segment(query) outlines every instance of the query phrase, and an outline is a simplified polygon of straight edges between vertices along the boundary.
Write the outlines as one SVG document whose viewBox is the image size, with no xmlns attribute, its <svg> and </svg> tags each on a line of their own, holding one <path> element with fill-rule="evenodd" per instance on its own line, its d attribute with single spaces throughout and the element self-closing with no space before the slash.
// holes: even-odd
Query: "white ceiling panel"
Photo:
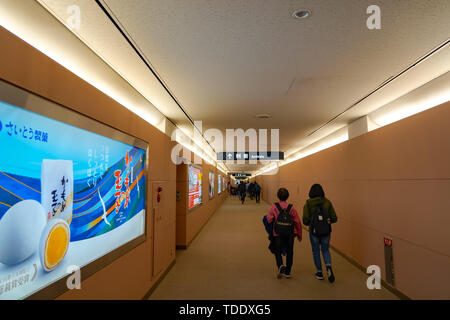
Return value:
<svg viewBox="0 0 450 320">
<path fill-rule="evenodd" d="M 450 69 L 450 47 L 446 47 L 390 83 L 314 134 L 310 134 L 367 95 L 391 77 L 396 75 L 438 46 L 450 38 L 450 0 L 376 0 L 381 10 L 381 30 L 369 30 L 366 25 L 368 6 L 374 4 L 372 0 L 237 0 L 233 1 L 213 0 L 101 0 L 102 5 L 131 40 L 190 117 L 203 122 L 203 129 L 274 128 L 280 129 L 280 143 L 282 151 L 291 151 L 316 139 L 387 103 L 437 77 Z M 93 1 L 38 0 L 63 21 L 68 3 L 78 3 L 86 12 L 87 26 L 76 33 L 108 61 L 140 92 L 151 100 L 167 116 L 180 125 L 187 123 L 173 102 L 155 83 L 146 67 L 124 41 L 117 29 Z M 309 18 L 302 20 L 292 18 L 292 12 L 298 9 L 308 9 L 313 12 Z M 255 119 L 256 114 L 271 114 L 270 119 Z"/>
<path fill-rule="evenodd" d="M 213 0 L 175 1 L 171 0 L 103 0 L 153 65 L 193 119 L 203 121 L 203 128 L 281 128 L 282 145 L 290 145 L 296 143 L 312 131 L 366 95 L 389 77 L 399 72 L 447 39 L 450 34 L 450 1 L 399 0 L 377 1 L 381 9 L 382 30 L 369 30 L 366 26 L 366 9 L 373 1 L 335 0 L 308 1 L 260 0 L 231 1 Z M 293 19 L 290 13 L 299 8 L 312 9 L 312 16 L 304 20 Z M 273 118 L 264 120 L 255 119 L 255 114 L 270 113 Z M 441 74 L 430 72 L 428 81 Z M 418 86 L 412 85 L 409 90 Z"/>
</svg>

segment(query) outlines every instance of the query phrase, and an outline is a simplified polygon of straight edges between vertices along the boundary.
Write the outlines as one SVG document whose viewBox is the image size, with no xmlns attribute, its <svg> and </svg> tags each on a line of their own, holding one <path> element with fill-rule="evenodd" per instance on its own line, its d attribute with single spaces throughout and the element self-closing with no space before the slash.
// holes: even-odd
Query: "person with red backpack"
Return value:
<svg viewBox="0 0 450 320">
<path fill-rule="evenodd" d="M 302 226 L 297 212 L 293 205 L 286 202 L 289 196 L 288 190 L 284 188 L 280 188 L 277 193 L 277 196 L 280 201 L 272 205 L 267 216 L 268 225 L 273 224 L 272 233 L 273 233 L 274 253 L 278 270 L 277 278 L 283 277 L 290 278 L 292 265 L 293 265 L 293 257 L 294 239 L 297 238 L 299 242 L 302 240 Z M 286 255 L 286 265 L 284 265 L 282 256 L 285 251 Z"/>
</svg>

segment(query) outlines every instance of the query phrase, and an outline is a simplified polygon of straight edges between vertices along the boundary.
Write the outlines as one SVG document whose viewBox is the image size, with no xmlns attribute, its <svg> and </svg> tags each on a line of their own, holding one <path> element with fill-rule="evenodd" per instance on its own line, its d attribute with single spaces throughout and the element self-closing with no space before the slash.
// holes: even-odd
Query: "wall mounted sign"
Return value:
<svg viewBox="0 0 450 320">
<path fill-rule="evenodd" d="M 202 203 L 202 169 L 199 167 L 190 164 L 188 167 L 188 180 L 189 184 L 188 195 L 188 209 L 192 209 Z"/>
<path fill-rule="evenodd" d="M 215 194 L 215 173 L 213 171 L 209 171 L 209 197 L 210 199 L 214 198 Z"/>
<path fill-rule="evenodd" d="M 394 270 L 393 254 L 392 239 L 386 238 L 385 236 L 384 241 L 384 246 L 385 260 L 386 280 L 388 283 L 394 286 L 395 285 Z"/>
</svg>

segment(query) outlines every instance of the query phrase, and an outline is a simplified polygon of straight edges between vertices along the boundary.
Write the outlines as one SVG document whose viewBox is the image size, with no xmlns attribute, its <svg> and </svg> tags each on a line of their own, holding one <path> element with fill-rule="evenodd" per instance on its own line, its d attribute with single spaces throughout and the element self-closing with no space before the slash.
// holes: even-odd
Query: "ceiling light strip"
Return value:
<svg viewBox="0 0 450 320">
<path fill-rule="evenodd" d="M 374 122 L 376 126 L 367 128 L 367 132 L 371 131 L 392 123 L 442 104 L 450 100 L 450 90 L 448 85 L 449 81 L 449 71 L 443 75 L 381 107 L 366 115 L 370 121 Z M 349 128 L 350 124 L 338 130 L 295 152 L 285 160 L 279 163 L 279 167 L 283 166 L 334 146 L 350 139 L 349 134 Z M 254 177 L 270 171 L 270 164 L 255 172 Z M 433 86 L 433 93 L 429 91 L 429 85 Z M 415 103 L 410 103 L 412 94 L 414 98 Z"/>
<path fill-rule="evenodd" d="M 162 86 L 186 116 L 193 126 L 194 122 L 171 92 L 158 74 L 150 64 L 147 59 L 135 43 L 131 36 L 124 31 L 125 29 L 123 26 L 119 25 L 120 23 L 117 17 L 113 16 L 114 15 L 111 9 L 106 4 L 99 0 L 94 0 L 97 4 L 102 10 L 129 44 L 135 52 L 140 58 Z"/>
<path fill-rule="evenodd" d="M 335 120 L 342 115 L 375 93 L 405 73 L 437 52 L 442 49 L 450 43 L 450 39 L 447 40 L 420 58 L 400 72 L 396 75 L 390 77 L 382 83 L 376 88 L 343 111 L 338 114 L 316 129 L 311 132 L 306 136 L 308 137 L 312 135 Z"/>
<path fill-rule="evenodd" d="M 158 129 L 163 132 L 166 118 L 152 103 L 136 90 L 105 61 L 100 58 L 87 44 L 80 39 L 75 37 L 61 21 L 53 16 L 38 2 L 32 1 L 28 2 L 11 0 L 0 1 L 0 25 L 11 33 L 66 69 L 123 106 Z M 49 32 L 42 32 L 45 28 Z"/>
<path fill-rule="evenodd" d="M 164 83 L 158 73 L 153 68 L 148 60 L 145 56 L 141 51 L 138 46 L 130 35 L 125 31 L 126 29 L 121 25 L 119 20 L 114 14 L 111 9 L 104 1 L 100 0 L 94 0 L 97 4 L 125 39 L 143 62 L 152 73 L 161 85 L 185 115 L 189 121 L 193 126 L 201 135 L 203 138 L 203 133 L 199 130 L 192 119 L 179 102 L 175 97 L 173 93 L 169 90 L 168 86 Z M 205 138 L 206 143 L 216 152 L 215 150 Z M 171 123 L 177 126 L 171 119 L 168 119 Z"/>
</svg>

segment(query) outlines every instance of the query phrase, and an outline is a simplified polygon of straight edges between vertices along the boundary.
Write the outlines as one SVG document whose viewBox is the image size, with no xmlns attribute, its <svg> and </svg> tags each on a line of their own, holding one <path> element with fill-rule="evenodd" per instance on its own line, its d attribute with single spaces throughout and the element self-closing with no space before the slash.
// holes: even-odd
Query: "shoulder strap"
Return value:
<svg viewBox="0 0 450 320">
<path fill-rule="evenodd" d="M 289 204 L 286 210 L 287 210 L 287 213 L 290 214 L 290 212 L 293 206 L 292 204 Z"/>
<path fill-rule="evenodd" d="M 319 204 L 310 207 L 311 209 L 311 222 L 313 221 L 316 216 L 318 216 L 318 210 L 317 210 L 319 206 L 323 205 L 319 203 Z"/>
<path fill-rule="evenodd" d="M 279 203 L 277 203 L 279 202 L 275 203 L 275 205 L 277 208 L 279 212 L 280 213 L 281 213 L 283 209 L 281 207 Z"/>
<path fill-rule="evenodd" d="M 322 212 L 325 218 L 328 218 L 328 211 L 325 207 L 325 203 L 320 203 L 319 205 L 321 206 L 322 210 Z"/>
</svg>

